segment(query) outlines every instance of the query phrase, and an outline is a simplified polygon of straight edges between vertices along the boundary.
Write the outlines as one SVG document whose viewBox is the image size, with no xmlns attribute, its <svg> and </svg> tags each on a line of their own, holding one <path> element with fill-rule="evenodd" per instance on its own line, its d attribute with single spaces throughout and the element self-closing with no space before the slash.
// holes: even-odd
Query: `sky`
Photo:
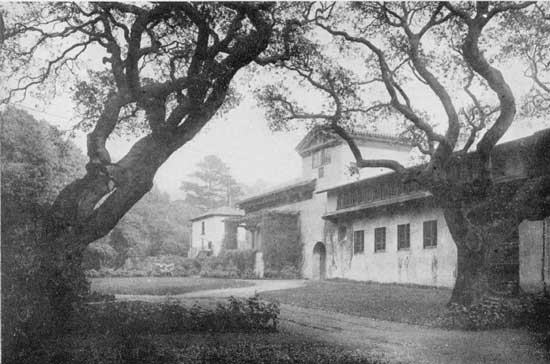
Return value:
<svg viewBox="0 0 550 364">
<path fill-rule="evenodd" d="M 184 192 L 179 189 L 180 183 L 195 171 L 195 166 L 201 159 L 210 154 L 216 155 L 227 164 L 236 180 L 251 186 L 260 180 L 266 185 L 276 185 L 298 177 L 301 172 L 301 159 L 294 149 L 307 131 L 303 128 L 287 132 L 270 132 L 263 110 L 259 109 L 252 97 L 245 97 L 237 108 L 228 112 L 221 117 L 215 117 L 200 131 L 196 137 L 173 154 L 157 172 L 155 183 L 160 189 L 170 194 L 172 199 L 184 198 Z M 45 107 L 27 100 L 18 104 L 39 119 L 43 119 L 63 130 L 67 129 L 76 122 L 72 115 L 72 108 L 67 108 L 70 104 L 66 98 L 58 98 Z M 135 140 L 123 137 L 109 140 L 107 146 L 114 162 L 119 159 L 129 150 Z M 85 153 L 86 134 L 78 133 L 72 141 Z"/>
<path fill-rule="evenodd" d="M 220 117 L 214 117 L 196 137 L 173 154 L 157 173 L 155 183 L 160 189 L 168 193 L 172 199 L 184 198 L 184 192 L 179 189 L 181 182 L 194 172 L 196 164 L 207 155 L 214 154 L 227 164 L 237 181 L 253 186 L 259 180 L 268 185 L 277 185 L 298 178 L 301 172 L 301 159 L 294 149 L 307 132 L 304 127 L 288 132 L 270 132 L 263 110 L 257 106 L 251 91 L 256 87 L 259 77 L 265 84 L 269 76 L 262 77 L 267 73 L 261 73 L 260 77 L 243 74 L 237 81 L 242 97 L 240 105 Z M 67 130 L 78 121 L 73 114 L 73 107 L 68 95 L 60 93 L 57 97 L 47 101 L 28 98 L 18 104 L 39 119 L 43 119 L 63 130 Z M 518 97 L 529 89 L 530 83 L 523 75 L 523 70 L 516 65 L 510 65 L 504 75 Z M 435 101 L 429 89 L 412 89 L 412 94 L 423 95 L 414 100 L 416 105 L 423 109 L 432 109 L 437 120 L 441 117 L 445 120 L 444 113 L 439 102 Z M 532 134 L 536 130 L 550 125 L 536 121 L 524 121 L 514 125 L 503 139 L 504 141 Z M 109 140 L 107 146 L 114 161 L 122 157 L 135 141 L 123 137 Z M 297 93 L 299 101 L 313 111 L 321 109 L 322 100 L 300 88 Z M 85 153 L 85 134 L 79 133 L 73 141 Z"/>
</svg>

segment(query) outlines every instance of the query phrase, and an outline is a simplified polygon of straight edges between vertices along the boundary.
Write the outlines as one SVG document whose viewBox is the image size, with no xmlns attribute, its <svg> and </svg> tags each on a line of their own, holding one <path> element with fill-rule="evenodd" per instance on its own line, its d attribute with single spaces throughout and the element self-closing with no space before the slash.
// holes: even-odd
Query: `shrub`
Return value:
<svg viewBox="0 0 550 364">
<path fill-rule="evenodd" d="M 188 308 L 175 303 L 168 302 L 160 304 L 141 302 L 108 302 L 84 306 L 72 322 L 70 327 L 73 333 L 88 333 L 92 332 L 101 333 L 110 332 L 119 335 L 126 335 L 130 333 L 148 333 L 167 334 L 177 332 L 239 332 L 260 331 L 271 332 L 276 330 L 280 311 L 277 303 L 261 301 L 257 295 L 247 299 L 240 299 L 232 297 L 225 303 L 218 304 L 215 309 L 205 309 L 198 305 Z"/>
<path fill-rule="evenodd" d="M 264 273 L 265 278 L 276 279 L 297 279 L 301 278 L 301 273 L 299 269 L 293 266 L 287 265 L 280 270 L 280 271 L 273 269 L 266 269 Z"/>
<path fill-rule="evenodd" d="M 226 250 L 221 252 L 218 256 L 207 257 L 201 260 L 201 270 L 200 275 L 204 277 L 229 278 L 250 278 L 254 277 L 254 267 L 256 250 Z"/>
<path fill-rule="evenodd" d="M 436 321 L 437 325 L 448 328 L 471 330 L 480 330 L 507 327 L 517 327 L 524 326 L 534 331 L 545 332 L 550 332 L 550 299 L 546 297 L 534 296 L 529 295 L 516 298 L 487 298 L 483 300 L 478 304 L 470 306 L 466 306 L 455 304 L 450 305 L 444 317 L 439 317 Z"/>
</svg>

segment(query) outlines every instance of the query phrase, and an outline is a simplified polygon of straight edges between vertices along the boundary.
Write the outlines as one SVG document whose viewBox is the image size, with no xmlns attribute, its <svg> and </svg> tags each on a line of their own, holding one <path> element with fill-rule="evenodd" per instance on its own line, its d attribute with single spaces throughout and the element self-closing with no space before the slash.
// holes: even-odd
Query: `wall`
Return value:
<svg viewBox="0 0 550 364">
<path fill-rule="evenodd" d="M 221 249 L 224 237 L 224 222 L 225 216 L 212 216 L 198 220 L 192 222 L 192 239 L 191 246 L 193 251 L 208 249 L 208 242 L 212 241 L 213 249 L 213 255 L 218 255 Z M 201 222 L 205 222 L 205 233 L 203 236 L 201 226 Z"/>
<path fill-rule="evenodd" d="M 383 168 L 366 168 L 361 170 L 359 175 L 350 176 L 348 169 L 351 162 L 355 161 L 354 157 L 347 144 L 342 143 L 335 146 L 329 147 L 331 158 L 331 162 L 323 166 L 324 170 L 324 177 L 318 179 L 316 186 L 318 190 L 377 175 L 390 172 L 390 170 Z M 410 147 L 405 146 L 374 141 L 359 141 L 359 147 L 364 158 L 377 159 L 389 159 L 396 160 L 404 164 L 408 162 L 410 158 Z M 312 158 L 311 154 L 302 159 L 302 177 L 306 179 L 318 177 L 318 168 L 312 168 Z"/>
<path fill-rule="evenodd" d="M 523 221 L 519 227 L 519 272 L 520 286 L 523 291 L 530 293 L 541 293 L 550 286 L 550 216 L 544 220 L 538 221 Z"/>
<path fill-rule="evenodd" d="M 313 249 L 316 243 L 323 240 L 324 222 L 322 216 L 326 210 L 326 193 L 318 194 L 314 193 L 312 199 L 306 200 L 277 207 L 264 210 L 283 211 L 299 211 L 300 239 L 303 245 L 303 256 L 304 260 L 302 264 L 302 274 L 304 278 L 311 278 L 313 273 L 312 270 L 313 268 L 311 263 L 312 259 Z M 247 241 L 251 242 L 251 234 L 247 231 Z"/>
<path fill-rule="evenodd" d="M 338 277 L 366 281 L 373 281 L 393 283 L 407 283 L 427 285 L 452 287 L 455 283 L 456 273 L 456 247 L 448 230 L 441 209 L 429 207 L 416 207 L 412 209 L 402 208 L 392 213 L 385 213 L 373 214 L 368 217 L 347 221 L 342 224 L 347 226 L 347 238 L 343 241 L 338 241 L 336 224 L 328 229 L 326 240 L 328 277 L 333 278 Z M 423 221 L 437 220 L 438 232 L 438 240 L 437 247 L 431 248 L 423 248 Z M 397 225 L 410 223 L 410 250 L 397 250 Z M 386 227 L 386 250 L 382 252 L 374 252 L 374 229 L 378 227 Z M 353 255 L 353 230 L 364 230 L 364 240 L 365 248 L 364 253 Z"/>
</svg>

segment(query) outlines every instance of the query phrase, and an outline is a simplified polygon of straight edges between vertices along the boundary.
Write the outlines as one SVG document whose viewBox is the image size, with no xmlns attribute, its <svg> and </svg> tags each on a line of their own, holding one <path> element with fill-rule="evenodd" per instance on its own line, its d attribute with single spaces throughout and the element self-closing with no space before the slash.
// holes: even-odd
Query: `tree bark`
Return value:
<svg viewBox="0 0 550 364">
<path fill-rule="evenodd" d="M 450 303 L 456 303 L 464 305 L 470 305 L 478 303 L 490 293 L 489 286 L 488 269 L 484 251 L 480 251 L 472 250 L 461 244 L 457 244 L 457 255 L 456 280 L 450 301 Z"/>
<path fill-rule="evenodd" d="M 81 301 L 88 292 L 88 286 L 81 267 L 83 252 L 90 243 L 109 233 L 128 210 L 152 188 L 155 173 L 178 146 L 169 144 L 161 138 L 146 136 L 137 142 L 125 157 L 116 164 L 107 166 L 115 172 L 111 175 L 106 175 L 105 168 L 88 168 L 87 175 L 67 186 L 60 194 L 50 210 L 50 217 L 41 239 L 41 255 L 42 261 L 39 280 L 43 282 L 43 292 L 47 294 L 53 329 L 58 332 L 64 330 L 64 324 L 72 311 L 72 303 Z"/>
</svg>

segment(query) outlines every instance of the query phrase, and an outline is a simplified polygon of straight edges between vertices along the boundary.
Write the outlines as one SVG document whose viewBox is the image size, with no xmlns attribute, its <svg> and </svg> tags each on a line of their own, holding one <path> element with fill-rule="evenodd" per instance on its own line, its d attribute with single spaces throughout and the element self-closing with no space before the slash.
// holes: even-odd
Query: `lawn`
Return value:
<svg viewBox="0 0 550 364">
<path fill-rule="evenodd" d="M 240 280 L 232 279 L 206 278 L 178 277 L 113 277 L 111 278 L 91 278 L 91 291 L 103 294 L 151 295 L 177 295 L 200 290 L 217 289 L 246 287 L 252 285 L 252 283 Z"/>
<path fill-rule="evenodd" d="M 371 282 L 357 282 L 344 280 L 310 281 L 306 286 L 294 289 L 266 292 L 261 294 L 262 298 L 307 308 L 313 308 L 365 317 L 423 325 L 432 325 L 435 319 L 446 313 L 446 305 L 451 295 L 451 289 L 420 287 L 391 284 L 382 284 Z"/>
<path fill-rule="evenodd" d="M 328 364 L 337 363 L 360 364 L 377 364 L 385 362 L 369 353 L 292 335 L 287 333 L 209 333 L 187 334 L 165 335 L 132 335 L 124 337 L 110 334 L 104 335 L 68 336 L 52 344 L 49 349 L 57 354 L 52 359 L 74 363 L 89 364 L 96 363 L 115 364 L 154 363 L 173 364 L 182 363 L 205 364 L 252 364 L 273 363 L 288 364 L 292 363 L 307 364 Z"/>
</svg>

